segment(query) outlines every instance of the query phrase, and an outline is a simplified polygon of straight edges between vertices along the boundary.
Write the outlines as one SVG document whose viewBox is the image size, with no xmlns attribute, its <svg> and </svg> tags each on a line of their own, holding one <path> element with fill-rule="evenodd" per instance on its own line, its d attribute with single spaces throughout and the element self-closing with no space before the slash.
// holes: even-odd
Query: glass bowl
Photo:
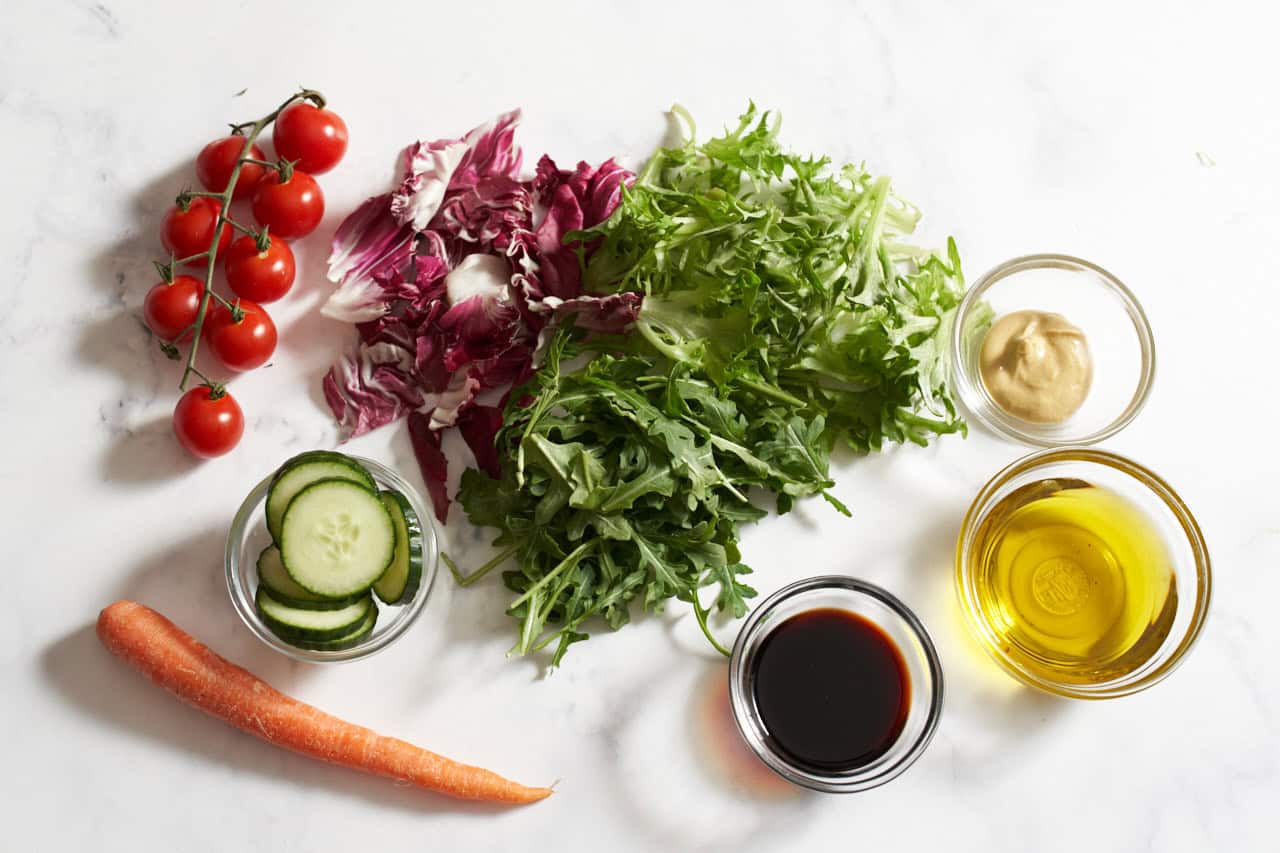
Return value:
<svg viewBox="0 0 1280 853">
<path fill-rule="evenodd" d="M 1061 696 L 1084 699 L 1107 699 L 1131 694 L 1148 688 L 1169 675 L 1181 662 L 1198 637 L 1206 619 L 1211 593 L 1211 569 L 1207 547 L 1194 517 L 1173 489 L 1150 470 L 1124 457 L 1109 452 L 1081 447 L 1037 451 L 1011 464 L 992 478 L 977 495 L 963 521 L 956 552 L 955 578 L 959 600 L 970 629 L 994 660 L 1014 677 L 1024 683 Z M 1167 634 L 1143 664 L 1093 683 L 1081 683 L 1076 679 L 1052 678 L 1041 668 L 1032 668 L 1013 654 L 1009 639 L 1003 639 L 978 602 L 977 581 L 984 557 L 977 546 L 977 534 L 995 506 L 1014 491 L 1045 479 L 1076 479 L 1111 490 L 1144 514 L 1165 544 L 1172 566 L 1176 606 Z"/>
<path fill-rule="evenodd" d="M 1039 254 L 1014 258 L 989 271 L 966 293 L 957 310 L 950 343 L 954 387 L 963 406 L 977 421 L 1001 436 L 1032 446 L 1051 447 L 1094 444 L 1117 433 L 1135 418 L 1147 400 L 1155 375 L 1155 345 L 1149 323 L 1136 298 L 1115 276 L 1093 263 L 1067 255 Z M 1035 310 L 1058 313 L 1084 332 L 1092 357 L 1093 375 L 1088 395 L 1079 409 L 1064 422 L 1051 424 L 1032 423 L 1008 413 L 995 403 L 980 376 L 980 354 L 986 333 L 980 333 L 984 319 L 1022 310 Z"/>
<path fill-rule="evenodd" d="M 850 793 L 877 787 L 897 777 L 918 758 L 931 740 L 941 715 L 943 688 L 941 664 L 928 634 L 915 615 L 897 598 L 875 585 L 850 577 L 833 575 L 810 578 L 785 586 L 755 608 L 740 631 L 731 654 L 729 681 L 731 705 L 738 728 L 748 745 L 767 766 L 792 783 L 823 792 Z M 907 668 L 910 687 L 910 701 L 906 722 L 898 738 L 888 750 L 872 762 L 851 770 L 827 772 L 796 763 L 777 745 L 766 728 L 756 704 L 754 684 L 754 659 L 767 637 L 780 624 L 801 612 L 827 608 L 854 612 L 878 626 L 897 647 Z"/>
<path fill-rule="evenodd" d="M 423 574 L 417 591 L 409 602 L 391 607 L 374 599 L 380 611 L 374 630 L 356 645 L 339 650 L 310 650 L 291 645 L 280 638 L 264 623 L 255 606 L 254 599 L 257 588 L 256 557 L 272 542 L 265 523 L 265 502 L 274 472 L 252 489 L 233 518 L 225 549 L 225 570 L 228 589 L 233 605 L 246 626 L 263 642 L 280 653 L 301 661 L 321 663 L 345 662 L 367 657 L 384 649 L 406 632 L 421 612 L 429 596 L 437 570 L 439 543 L 432 516 L 415 489 L 391 469 L 370 459 L 353 456 L 372 476 L 379 487 L 397 490 L 405 496 L 420 522 L 423 541 Z"/>
</svg>

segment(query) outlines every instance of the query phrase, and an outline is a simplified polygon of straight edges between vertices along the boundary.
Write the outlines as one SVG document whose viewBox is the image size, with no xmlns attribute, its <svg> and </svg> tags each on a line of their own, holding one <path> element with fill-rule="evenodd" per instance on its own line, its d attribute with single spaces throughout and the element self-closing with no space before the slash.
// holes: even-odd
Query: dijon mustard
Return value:
<svg viewBox="0 0 1280 853">
<path fill-rule="evenodd" d="M 1092 360 L 1084 333 L 1060 314 L 1024 309 L 1004 315 L 994 323 L 984 339 L 980 355 L 980 376 L 992 400 L 1008 414 L 1031 423 L 1051 424 L 1064 422 L 1080 408 L 1088 394 L 1092 378 Z"/>
</svg>

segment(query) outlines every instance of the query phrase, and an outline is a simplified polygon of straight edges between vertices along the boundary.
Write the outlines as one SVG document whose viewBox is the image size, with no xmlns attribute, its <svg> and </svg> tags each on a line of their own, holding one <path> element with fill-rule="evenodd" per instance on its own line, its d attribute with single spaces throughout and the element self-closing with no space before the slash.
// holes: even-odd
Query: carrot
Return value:
<svg viewBox="0 0 1280 853">
<path fill-rule="evenodd" d="M 102 610 L 97 623 L 97 636 L 108 650 L 188 704 L 269 743 L 317 759 L 400 781 L 458 798 L 517 804 L 531 803 L 549 796 L 552 789 L 520 785 L 485 769 L 460 763 L 398 739 L 388 737 L 335 717 L 280 692 L 242 668 L 222 658 L 155 611 L 128 600 L 115 602 Z"/>
</svg>

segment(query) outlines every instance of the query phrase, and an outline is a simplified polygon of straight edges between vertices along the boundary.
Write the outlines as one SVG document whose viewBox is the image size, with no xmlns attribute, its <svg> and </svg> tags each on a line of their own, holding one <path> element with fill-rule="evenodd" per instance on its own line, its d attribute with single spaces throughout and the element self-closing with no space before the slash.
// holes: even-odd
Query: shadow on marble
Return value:
<svg viewBox="0 0 1280 853">
<path fill-rule="evenodd" d="M 622 710 L 606 737 L 616 752 L 616 797 L 620 808 L 631 815 L 630 821 L 655 849 L 701 850 L 753 843 L 768 849 L 768 840 L 784 837 L 803 824 L 821 796 L 783 781 L 758 760 L 738 735 L 729 704 L 726 661 L 717 657 L 692 666 L 656 671 L 619 703 Z M 675 749 L 654 750 L 655 744 L 675 745 Z M 681 732 L 683 737 L 673 741 L 670 732 Z"/>
<path fill-rule="evenodd" d="M 326 367 L 338 358 L 348 346 L 354 345 L 358 337 L 351 324 L 325 316 L 321 311 L 334 287 L 328 282 L 323 273 L 317 273 L 308 279 L 298 278 L 293 290 L 282 300 L 281 305 L 287 300 L 292 310 L 297 312 L 295 319 L 279 328 L 278 351 L 302 354 L 308 357 L 319 348 L 329 352 L 329 357 L 323 360 Z"/>
<path fill-rule="evenodd" d="M 174 438 L 171 417 L 165 416 L 152 419 L 140 427 L 120 427 L 112 429 L 112 438 L 106 445 L 100 460 L 100 469 L 104 482 L 126 486 L 158 482 L 183 477 L 205 463 L 185 451 Z"/>
<path fill-rule="evenodd" d="M 93 622 L 62 636 L 43 651 L 39 661 L 42 678 L 70 705 L 85 716 L 132 739 L 156 743 L 197 761 L 275 781 L 284 786 L 322 789 L 384 808 L 419 814 L 447 813 L 486 816 L 510 809 L 499 805 L 461 802 L 319 762 L 266 745 L 182 704 L 111 656 L 98 642 Z M 225 531 L 209 530 L 178 542 L 144 563 L 120 587 L 113 597 L 132 598 L 153 607 L 214 650 L 287 693 L 316 669 L 271 651 L 243 629 L 227 598 L 220 559 Z M 199 769 L 185 770 L 181 784 L 191 784 Z M 209 778 L 225 775 L 218 769 Z"/>
<path fill-rule="evenodd" d="M 952 740 L 953 774 L 970 778 L 987 778 L 1016 770 L 1036 744 L 1053 739 L 1052 729 L 1062 722 L 1075 703 L 1020 684 L 1004 673 L 971 635 L 955 596 L 954 563 L 956 540 L 967 505 L 959 502 L 948 512 L 940 513 L 938 522 L 924 535 L 917 538 L 913 551 L 905 558 L 910 569 L 905 576 L 903 598 L 918 603 L 919 609 L 946 616 L 927 620 L 927 626 L 943 664 L 945 684 L 944 714 L 939 729 L 940 739 Z M 957 740 L 953 732 L 960 727 L 964 735 Z M 928 752 L 921 761 L 929 761 Z"/>
<path fill-rule="evenodd" d="M 78 358 L 88 366 L 115 374 L 131 392 L 154 387 L 159 374 L 176 376 L 180 367 L 163 356 L 141 317 L 141 307 L 146 294 L 159 278 L 152 262 L 167 259 L 159 237 L 160 227 L 164 214 L 184 187 L 197 187 L 193 163 L 183 161 L 144 186 L 132 196 L 134 220 L 121 228 L 122 237 L 92 257 L 84 269 L 85 279 L 96 293 L 86 294 L 86 298 L 96 300 L 107 293 L 115 310 L 107 316 L 85 324 L 76 348 Z M 175 272 L 201 277 L 202 271 L 183 268 Z"/>
</svg>

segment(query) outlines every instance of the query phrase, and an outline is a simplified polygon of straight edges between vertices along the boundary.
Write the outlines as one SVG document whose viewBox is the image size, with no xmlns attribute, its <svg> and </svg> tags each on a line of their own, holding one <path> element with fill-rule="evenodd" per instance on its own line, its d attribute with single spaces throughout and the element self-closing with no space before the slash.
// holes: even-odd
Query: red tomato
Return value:
<svg viewBox="0 0 1280 853">
<path fill-rule="evenodd" d="M 191 276 L 179 275 L 174 277 L 172 283 L 160 282 L 147 293 L 143 308 L 145 321 L 150 329 L 164 341 L 184 343 L 191 340 L 192 334 L 188 329 L 195 320 L 203 290 L 203 282 Z M 175 340 L 181 335 L 181 340 Z"/>
<path fill-rule="evenodd" d="M 166 213 L 162 223 L 161 240 L 166 249 L 177 259 L 188 257 L 208 250 L 211 244 L 216 220 L 222 208 L 218 201 L 203 196 L 192 199 L 186 211 L 175 205 Z M 219 236 L 217 251 L 220 256 L 231 240 L 231 227 L 224 223 Z M 208 264 L 204 258 L 189 264 L 194 267 L 203 267 Z"/>
<path fill-rule="evenodd" d="M 206 318 L 203 331 L 212 353 L 227 367 L 237 371 L 249 370 L 260 366 L 268 361 L 273 353 L 277 342 L 277 330 L 269 315 L 259 304 L 241 299 L 238 303 L 243 315 L 238 322 L 234 320 L 232 312 L 221 304 L 214 307 Z"/>
<path fill-rule="evenodd" d="M 280 113 L 273 127 L 273 141 L 278 154 L 285 159 L 296 161 L 296 167 L 310 174 L 321 174 L 330 170 L 343 158 L 347 147 L 348 133 L 346 124 L 337 114 L 327 109 L 320 109 L 307 101 L 292 104 Z"/>
<path fill-rule="evenodd" d="M 206 189 L 215 192 L 224 191 L 242 151 L 245 140 L 243 136 L 233 135 L 209 142 L 199 153 L 196 163 L 197 177 Z M 248 197 L 265 172 L 265 167 L 255 163 L 245 163 L 241 168 L 232 198 L 238 200 Z M 262 151 L 256 144 L 250 147 L 248 156 L 260 160 L 265 159 Z"/>
<path fill-rule="evenodd" d="M 202 458 L 211 458 L 225 454 L 235 447 L 244 432 L 244 420 L 241 408 L 230 394 L 222 389 L 216 397 L 214 390 L 207 386 L 200 386 L 185 393 L 175 407 L 173 422 L 175 434 L 182 446 L 195 456 Z"/>
<path fill-rule="evenodd" d="M 252 236 L 246 235 L 234 240 L 226 254 L 225 269 L 228 285 L 239 297 L 259 303 L 268 303 L 278 300 L 290 290 L 295 278 L 295 263 L 293 253 L 284 239 L 273 239 L 266 251 L 259 251 L 255 240 Z"/>
<path fill-rule="evenodd" d="M 324 211 L 324 197 L 317 182 L 307 173 L 295 170 L 287 181 L 281 182 L 279 171 L 273 171 L 264 176 L 257 186 L 252 201 L 253 213 L 259 224 L 267 227 L 273 236 L 289 239 L 305 236 L 313 231 L 322 219 Z"/>
</svg>

